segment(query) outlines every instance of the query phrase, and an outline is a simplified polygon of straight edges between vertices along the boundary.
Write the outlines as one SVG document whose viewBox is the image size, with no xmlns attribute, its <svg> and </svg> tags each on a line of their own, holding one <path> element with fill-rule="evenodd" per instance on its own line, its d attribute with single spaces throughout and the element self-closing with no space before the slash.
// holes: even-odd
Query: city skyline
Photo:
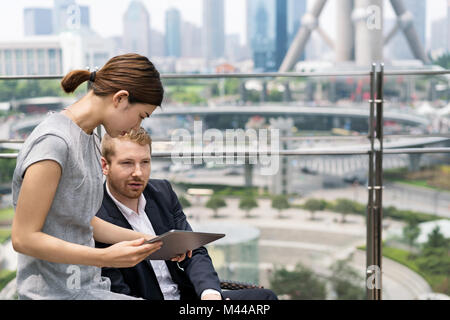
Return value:
<svg viewBox="0 0 450 320">
<path fill-rule="evenodd" d="M 123 32 L 123 16 L 132 0 L 121 1 L 95 0 L 76 0 L 77 4 L 90 7 L 91 21 L 91 26 L 93 30 L 103 37 L 120 36 Z M 202 0 L 190 0 L 187 6 L 186 1 L 176 0 L 159 1 L 147 0 L 140 0 L 149 12 L 150 18 L 150 28 L 165 33 L 165 12 L 172 7 L 180 9 L 182 21 L 190 22 L 198 27 L 202 27 Z M 15 39 L 24 37 L 23 13 L 25 8 L 40 7 L 48 8 L 53 7 L 54 0 L 17 0 L 3 5 L 3 10 L 0 11 L 0 25 L 4 26 L 0 30 L 0 39 L 5 40 Z M 239 34 L 241 44 L 247 43 L 246 1 L 238 0 L 226 0 L 224 5 L 225 9 L 225 34 Z M 446 0 L 427 0 L 426 34 L 427 44 L 430 40 L 431 28 L 432 23 L 446 16 Z M 321 17 L 321 25 L 333 40 L 336 36 L 334 30 L 334 11 L 335 1 L 330 1 L 326 6 Z M 385 0 L 385 18 L 393 18 L 393 13 L 390 4 Z M 307 7 L 310 7 L 312 2 L 308 1 Z"/>
</svg>

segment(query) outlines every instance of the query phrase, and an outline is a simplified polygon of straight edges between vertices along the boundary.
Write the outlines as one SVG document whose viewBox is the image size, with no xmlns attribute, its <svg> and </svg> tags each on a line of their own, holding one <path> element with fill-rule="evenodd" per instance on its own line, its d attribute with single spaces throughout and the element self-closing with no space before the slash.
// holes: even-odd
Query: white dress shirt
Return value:
<svg viewBox="0 0 450 320">
<path fill-rule="evenodd" d="M 117 206 L 123 215 L 134 230 L 146 234 L 155 235 L 153 227 L 145 211 L 146 200 L 142 193 L 138 201 L 138 212 L 136 212 L 127 207 L 114 198 L 110 191 L 107 182 L 106 184 L 106 189 L 108 194 Z M 171 275 L 165 261 L 161 260 L 149 260 L 152 266 L 165 300 L 180 300 L 180 292 L 177 284 L 173 282 Z M 220 293 L 212 289 L 205 289 L 202 293 L 201 297 L 209 293 L 220 294 Z"/>
</svg>

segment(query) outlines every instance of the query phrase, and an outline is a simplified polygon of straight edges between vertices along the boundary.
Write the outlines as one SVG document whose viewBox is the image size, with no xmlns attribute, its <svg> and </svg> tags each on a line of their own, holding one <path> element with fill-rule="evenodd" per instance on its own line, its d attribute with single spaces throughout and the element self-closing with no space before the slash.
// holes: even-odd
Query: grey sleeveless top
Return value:
<svg viewBox="0 0 450 320">
<path fill-rule="evenodd" d="M 45 119 L 37 126 L 26 140 L 18 156 L 12 184 L 13 198 L 13 204 L 15 209 L 25 171 L 30 165 L 43 160 L 54 160 L 62 167 L 62 175 L 53 201 L 43 226 L 42 232 L 69 242 L 87 246 L 94 247 L 93 229 L 90 222 L 100 208 L 103 197 L 103 182 L 100 158 L 101 156 L 99 142 L 94 134 L 90 135 L 86 133 L 69 118 L 60 113 L 49 113 Z M 114 293 L 110 291 L 110 279 L 101 276 L 101 269 L 95 266 L 73 265 L 53 263 L 18 253 L 17 284 L 19 299 L 133 299 L 133 297 Z"/>
</svg>

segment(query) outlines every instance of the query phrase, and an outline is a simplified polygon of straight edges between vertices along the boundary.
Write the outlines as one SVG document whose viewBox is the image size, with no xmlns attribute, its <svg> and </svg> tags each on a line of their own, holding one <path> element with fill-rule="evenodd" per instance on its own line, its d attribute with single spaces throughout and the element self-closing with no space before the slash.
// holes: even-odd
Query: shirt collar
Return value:
<svg viewBox="0 0 450 320">
<path fill-rule="evenodd" d="M 146 200 L 142 193 L 141 194 L 138 200 L 138 211 L 137 213 L 133 210 L 129 208 L 116 199 L 111 193 L 109 189 L 108 183 L 106 183 L 106 190 L 108 194 L 119 209 L 126 217 L 130 217 L 134 214 L 138 214 L 145 213 Z"/>
</svg>

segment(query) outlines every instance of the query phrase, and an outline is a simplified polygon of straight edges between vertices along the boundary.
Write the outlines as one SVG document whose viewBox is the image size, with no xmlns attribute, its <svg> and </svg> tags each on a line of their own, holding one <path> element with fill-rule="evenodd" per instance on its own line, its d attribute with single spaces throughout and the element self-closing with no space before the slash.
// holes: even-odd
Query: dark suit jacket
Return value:
<svg viewBox="0 0 450 320">
<path fill-rule="evenodd" d="M 192 300 L 199 299 L 202 292 L 206 289 L 214 289 L 221 293 L 220 281 L 205 247 L 201 247 L 193 251 L 192 259 L 187 258 L 178 264 L 176 262 L 166 261 L 172 279 L 179 287 L 181 300 Z M 143 193 L 147 202 L 145 209 L 156 234 L 160 235 L 172 229 L 192 231 L 177 197 L 168 180 L 150 179 Z M 102 268 L 102 275 L 111 278 L 111 291 L 152 300 L 164 300 L 163 296 L 150 262 L 145 259 L 134 267 L 128 268 Z M 102 205 L 97 215 L 100 218 L 121 227 L 133 229 L 108 194 L 104 185 L 104 197 Z M 109 245 L 97 242 L 95 247 L 104 248 Z"/>
</svg>

